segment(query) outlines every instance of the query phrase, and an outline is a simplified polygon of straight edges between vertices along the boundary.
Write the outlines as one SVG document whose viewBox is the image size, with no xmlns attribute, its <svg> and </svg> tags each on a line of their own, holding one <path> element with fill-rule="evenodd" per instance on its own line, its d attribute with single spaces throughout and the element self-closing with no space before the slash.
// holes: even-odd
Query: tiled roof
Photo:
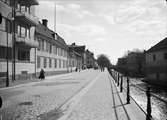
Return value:
<svg viewBox="0 0 167 120">
<path fill-rule="evenodd" d="M 152 47 L 148 50 L 147 51 L 147 52 L 151 52 L 158 51 L 163 49 L 167 49 L 167 38 L 164 39 Z"/>
<path fill-rule="evenodd" d="M 75 45 L 76 46 L 72 45 L 68 45 L 69 49 L 73 49 L 77 52 L 82 53 L 85 51 L 85 46 L 81 46 Z"/>
<path fill-rule="evenodd" d="M 45 38 L 49 38 L 46 40 L 56 43 L 58 45 L 63 47 L 67 49 L 68 48 L 66 43 L 65 43 L 64 39 L 59 36 L 58 34 L 51 30 L 47 27 L 46 27 L 39 22 L 39 23 L 36 27 L 36 31 L 35 29 L 37 35 L 38 34 L 47 37 Z M 55 36 L 55 38 L 54 38 L 52 34 L 56 35 Z"/>
</svg>

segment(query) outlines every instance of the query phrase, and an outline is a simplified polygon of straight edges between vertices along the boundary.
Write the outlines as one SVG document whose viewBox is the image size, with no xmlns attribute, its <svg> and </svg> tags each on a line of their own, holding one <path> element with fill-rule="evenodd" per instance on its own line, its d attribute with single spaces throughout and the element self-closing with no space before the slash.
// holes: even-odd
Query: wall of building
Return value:
<svg viewBox="0 0 167 120">
<path fill-rule="evenodd" d="M 164 54 L 166 53 L 167 55 L 167 50 L 160 50 L 158 51 L 157 51 L 149 53 L 146 54 L 146 67 L 147 79 L 154 81 L 166 81 L 167 83 L 167 58 L 166 60 Z M 154 56 L 156 57 L 153 57 Z"/>
<path fill-rule="evenodd" d="M 45 71 L 47 75 L 55 74 L 62 71 L 63 72 L 67 72 L 68 67 L 67 62 L 68 64 L 67 57 L 67 50 L 66 50 L 63 48 L 53 43 L 52 40 L 46 39 L 48 40 L 42 39 L 45 37 L 40 37 L 39 34 L 37 38 L 39 42 L 43 41 L 43 43 L 39 43 L 40 45 L 36 52 L 36 73 L 39 73 L 41 69 L 45 69 L 43 70 Z M 50 46 L 49 48 L 47 47 Z M 44 62 L 45 60 L 45 64 Z"/>
</svg>

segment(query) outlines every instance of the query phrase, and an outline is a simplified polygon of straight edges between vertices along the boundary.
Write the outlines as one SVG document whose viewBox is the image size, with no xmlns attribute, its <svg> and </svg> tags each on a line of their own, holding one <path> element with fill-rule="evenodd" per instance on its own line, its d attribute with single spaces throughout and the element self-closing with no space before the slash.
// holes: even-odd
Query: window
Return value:
<svg viewBox="0 0 167 120">
<path fill-rule="evenodd" d="M 6 32 L 11 33 L 12 31 L 12 25 L 11 21 L 6 19 Z"/>
<path fill-rule="evenodd" d="M 167 53 L 164 53 L 164 59 L 167 60 Z"/>
<path fill-rule="evenodd" d="M 44 46 L 44 42 L 45 42 L 42 38 L 41 43 L 42 41 L 42 51 L 46 50 L 45 49 Z"/>
<path fill-rule="evenodd" d="M 49 53 L 52 53 L 52 45 L 50 43 L 49 49 Z"/>
<path fill-rule="evenodd" d="M 40 58 L 41 57 L 37 56 L 37 68 L 40 68 L 40 64 L 41 60 L 40 62 Z"/>
<path fill-rule="evenodd" d="M 156 55 L 154 53 L 153 57 L 153 61 L 157 60 L 156 59 Z"/>
<path fill-rule="evenodd" d="M 12 48 L 8 48 L 8 55 L 7 52 L 7 47 L 0 46 L 0 59 L 7 59 L 7 55 L 8 57 L 8 59 L 11 60 L 12 58 Z"/>
<path fill-rule="evenodd" d="M 59 68 L 61 68 L 61 60 L 59 60 Z"/>
<path fill-rule="evenodd" d="M 21 12 L 25 12 L 25 6 L 21 6 L 20 10 L 21 8 Z"/>
<path fill-rule="evenodd" d="M 26 37 L 27 36 L 29 39 L 30 37 L 30 29 L 27 29 Z"/>
<path fill-rule="evenodd" d="M 159 80 L 159 76 L 160 77 L 158 72 L 157 74 L 156 72 L 156 79 Z"/>
<path fill-rule="evenodd" d="M 48 67 L 47 66 L 47 60 L 48 59 L 44 58 L 44 68 Z"/>
<path fill-rule="evenodd" d="M 51 69 L 52 65 L 52 59 L 49 59 L 49 66 Z"/>
<path fill-rule="evenodd" d="M 18 60 L 25 61 L 29 61 L 30 59 L 30 51 L 29 50 L 19 49 L 18 52 Z"/>
<path fill-rule="evenodd" d="M 57 50 L 56 46 L 53 46 L 53 53 L 56 54 L 57 54 Z"/>
<path fill-rule="evenodd" d="M 21 37 L 26 37 L 26 29 L 23 27 L 21 27 Z"/>
<path fill-rule="evenodd" d="M 57 68 L 57 59 L 55 59 L 55 68 Z"/>
<path fill-rule="evenodd" d="M 37 38 L 37 40 L 39 44 L 38 50 L 39 52 L 42 48 L 42 43 L 40 38 Z"/>
<path fill-rule="evenodd" d="M 30 7 L 26 7 L 26 13 L 27 11 L 30 15 Z"/>
<path fill-rule="evenodd" d="M 21 8 L 21 7 L 19 3 L 17 4 L 17 8 L 20 12 Z"/>
<path fill-rule="evenodd" d="M 21 28 L 19 24 L 17 27 L 17 32 L 18 36 L 21 36 L 20 32 L 21 30 L 20 31 Z"/>
<path fill-rule="evenodd" d="M 55 49 L 57 49 L 56 52 L 57 55 L 59 55 L 58 51 L 59 51 L 58 47 Z"/>
</svg>

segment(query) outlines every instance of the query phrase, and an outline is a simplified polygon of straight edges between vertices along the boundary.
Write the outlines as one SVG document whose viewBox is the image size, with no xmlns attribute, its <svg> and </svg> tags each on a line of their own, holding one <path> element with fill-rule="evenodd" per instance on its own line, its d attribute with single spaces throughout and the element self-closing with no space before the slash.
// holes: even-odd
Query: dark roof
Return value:
<svg viewBox="0 0 167 120">
<path fill-rule="evenodd" d="M 47 27 L 43 25 L 39 22 L 39 23 L 36 27 L 35 34 L 36 32 L 36 36 L 37 35 L 48 39 L 45 40 L 47 40 L 54 43 L 60 47 L 66 48 L 67 49 L 68 48 L 67 45 L 62 37 L 61 38 L 58 34 L 51 30 Z M 55 39 L 54 37 L 55 35 Z"/>
<path fill-rule="evenodd" d="M 164 39 L 152 47 L 148 50 L 147 51 L 147 52 L 151 52 L 158 51 L 163 49 L 167 49 L 167 38 Z"/>
<path fill-rule="evenodd" d="M 85 50 L 85 46 L 83 45 L 84 46 L 72 45 L 68 45 L 69 49 L 75 49 L 73 50 L 79 53 L 83 53 Z"/>
<path fill-rule="evenodd" d="M 164 39 L 152 47 L 148 50 L 147 51 L 147 52 L 151 52 L 158 51 L 163 49 L 167 49 L 167 38 Z"/>
</svg>

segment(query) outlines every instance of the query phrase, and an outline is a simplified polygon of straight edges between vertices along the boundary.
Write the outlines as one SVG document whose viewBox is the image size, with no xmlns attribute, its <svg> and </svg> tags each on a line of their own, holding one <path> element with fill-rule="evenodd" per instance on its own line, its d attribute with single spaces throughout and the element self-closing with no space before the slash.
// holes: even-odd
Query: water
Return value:
<svg viewBox="0 0 167 120">
<path fill-rule="evenodd" d="M 156 86 L 150 85 L 151 89 L 150 89 L 152 94 L 155 95 L 165 101 L 166 102 L 164 102 L 153 96 L 151 98 L 152 113 L 152 117 L 156 120 L 167 120 L 167 90 L 165 90 Z M 142 108 L 145 112 L 146 111 L 147 101 L 146 93 L 145 92 L 147 87 L 147 83 L 142 82 L 141 79 L 136 79 L 130 78 L 130 94 Z M 124 81 L 123 84 L 124 88 L 126 88 L 126 78 L 124 78 L 123 81 Z M 140 90 L 143 89 L 144 91 Z"/>
</svg>

